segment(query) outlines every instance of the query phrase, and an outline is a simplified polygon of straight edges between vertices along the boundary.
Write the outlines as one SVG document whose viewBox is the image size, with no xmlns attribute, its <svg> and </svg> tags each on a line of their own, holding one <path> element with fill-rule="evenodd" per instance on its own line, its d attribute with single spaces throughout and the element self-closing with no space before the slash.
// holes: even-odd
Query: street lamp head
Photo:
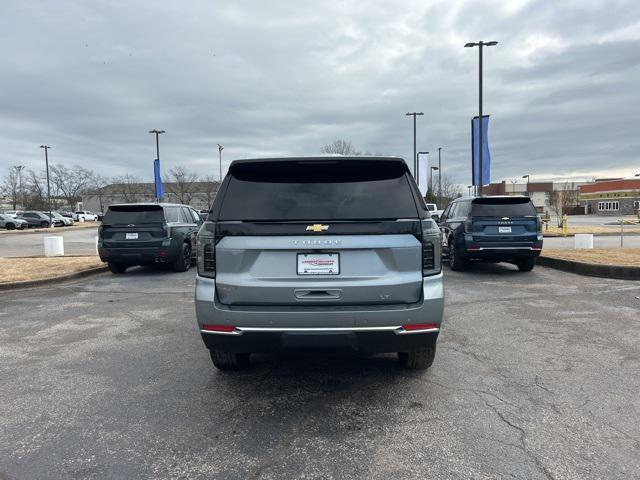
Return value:
<svg viewBox="0 0 640 480">
<path fill-rule="evenodd" d="M 523 175 L 522 178 L 529 178 L 530 176 L 528 173 L 527 175 Z"/>
<path fill-rule="evenodd" d="M 427 151 L 420 151 L 422 152 L 418 152 L 418 154 L 429 154 L 429 152 Z"/>
<path fill-rule="evenodd" d="M 479 44 L 472 42 L 468 42 L 470 43 L 467 43 L 463 46 L 466 48 L 474 47 L 478 45 Z"/>
<path fill-rule="evenodd" d="M 149 133 L 160 134 L 167 133 L 163 130 L 159 130 L 155 129 L 154 130 L 150 130 Z"/>
<path fill-rule="evenodd" d="M 221 151 L 225 148 L 223 146 L 218 143 L 217 145 L 219 150 L 220 151 Z"/>
<path fill-rule="evenodd" d="M 47 149 L 51 148 L 50 146 L 46 145 L 40 145 L 40 148 Z"/>
<path fill-rule="evenodd" d="M 431 169 L 434 170 L 439 170 L 439 167 L 432 166 Z"/>
<path fill-rule="evenodd" d="M 498 42 L 496 41 L 488 41 L 490 42 L 485 42 L 484 45 L 487 46 L 494 46 L 498 44 Z"/>
</svg>

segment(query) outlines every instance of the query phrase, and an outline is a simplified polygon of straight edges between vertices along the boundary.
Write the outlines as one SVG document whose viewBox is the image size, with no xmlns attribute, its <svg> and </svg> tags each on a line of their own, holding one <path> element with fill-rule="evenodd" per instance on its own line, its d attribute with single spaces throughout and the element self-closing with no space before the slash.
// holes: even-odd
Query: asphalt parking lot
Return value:
<svg viewBox="0 0 640 480">
<path fill-rule="evenodd" d="M 16 257 L 40 255 L 44 255 L 44 236 L 62 236 L 64 240 L 65 255 L 96 255 L 96 244 L 97 228 L 78 228 L 74 230 L 70 229 L 62 230 L 53 229 L 49 232 L 41 233 L 26 232 L 6 233 L 0 235 L 0 257 Z"/>
<path fill-rule="evenodd" d="M 222 479 L 273 478 L 399 479 L 410 478 L 509 478 L 532 479 L 637 478 L 640 467 L 640 298 L 640 283 L 582 277 L 540 267 L 525 275 L 506 265 L 480 265 L 463 274 L 446 270 L 447 302 L 446 323 L 434 365 L 427 373 L 401 370 L 392 354 L 367 358 L 310 356 L 258 356 L 247 371 L 232 374 L 215 371 L 195 327 L 193 304 L 194 271 L 180 274 L 138 268 L 123 276 L 104 274 L 82 282 L 53 288 L 0 293 L 0 479 L 73 478 L 218 478 Z"/>
</svg>

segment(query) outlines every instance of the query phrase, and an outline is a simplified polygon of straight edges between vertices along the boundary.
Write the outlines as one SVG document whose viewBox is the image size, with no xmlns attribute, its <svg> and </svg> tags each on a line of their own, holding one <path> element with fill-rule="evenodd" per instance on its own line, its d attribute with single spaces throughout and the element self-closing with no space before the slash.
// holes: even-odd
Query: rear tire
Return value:
<svg viewBox="0 0 640 480">
<path fill-rule="evenodd" d="M 49 223 L 45 221 L 43 221 L 40 223 L 40 227 L 45 228 L 49 227 Z"/>
<path fill-rule="evenodd" d="M 111 272 L 115 274 L 121 274 L 125 272 L 127 268 L 127 266 L 120 263 L 112 262 L 108 262 L 108 267 Z"/>
<path fill-rule="evenodd" d="M 191 247 L 186 241 L 183 245 L 181 255 L 173 262 L 172 267 L 175 272 L 184 272 L 190 269 L 192 259 L 191 258 Z"/>
<path fill-rule="evenodd" d="M 401 365 L 408 369 L 417 370 L 423 370 L 427 369 L 432 365 L 435 358 L 436 350 L 436 345 L 434 341 L 434 344 L 422 350 L 407 352 L 398 352 L 398 357 Z"/>
<path fill-rule="evenodd" d="M 7 223 L 5 226 L 6 229 L 9 230 L 14 230 L 16 228 L 14 224 L 12 223 Z"/>
<path fill-rule="evenodd" d="M 450 268 L 455 271 L 463 271 L 466 267 L 466 261 L 464 257 L 463 258 L 455 245 L 455 241 L 452 237 L 449 241 L 449 260 Z"/>
<path fill-rule="evenodd" d="M 250 353 L 239 353 L 216 350 L 210 350 L 211 359 L 214 365 L 217 369 L 226 371 L 235 370 L 247 367 L 249 364 Z"/>
<path fill-rule="evenodd" d="M 534 267 L 536 262 L 536 258 L 534 257 L 529 257 L 531 258 L 526 258 L 518 260 L 516 264 L 518 268 L 521 272 L 528 272 L 532 271 Z"/>
</svg>

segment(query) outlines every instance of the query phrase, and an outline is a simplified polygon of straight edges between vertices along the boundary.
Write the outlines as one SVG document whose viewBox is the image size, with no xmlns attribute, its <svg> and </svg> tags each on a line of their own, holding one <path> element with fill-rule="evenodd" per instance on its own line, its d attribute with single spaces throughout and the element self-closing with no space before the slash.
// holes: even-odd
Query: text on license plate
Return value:
<svg viewBox="0 0 640 480">
<path fill-rule="evenodd" d="M 311 253 L 307 254 L 299 253 L 297 256 L 297 271 L 298 275 L 338 275 L 340 271 L 339 253 L 327 253 L 317 254 Z"/>
<path fill-rule="evenodd" d="M 129 240 L 138 239 L 138 233 L 126 233 L 126 239 Z"/>
<path fill-rule="evenodd" d="M 498 233 L 512 233 L 512 228 L 509 226 L 499 226 L 498 229 Z"/>
</svg>

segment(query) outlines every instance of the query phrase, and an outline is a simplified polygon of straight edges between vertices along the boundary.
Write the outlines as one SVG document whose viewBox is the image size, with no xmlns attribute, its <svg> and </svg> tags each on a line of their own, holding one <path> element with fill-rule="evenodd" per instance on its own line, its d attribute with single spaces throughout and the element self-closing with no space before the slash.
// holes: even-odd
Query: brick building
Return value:
<svg viewBox="0 0 640 480">
<path fill-rule="evenodd" d="M 637 214 L 640 207 L 640 178 L 621 178 L 619 179 L 609 179 L 597 180 L 593 183 L 580 186 L 580 202 L 585 208 L 586 213 L 591 214 L 615 216 Z"/>
</svg>

